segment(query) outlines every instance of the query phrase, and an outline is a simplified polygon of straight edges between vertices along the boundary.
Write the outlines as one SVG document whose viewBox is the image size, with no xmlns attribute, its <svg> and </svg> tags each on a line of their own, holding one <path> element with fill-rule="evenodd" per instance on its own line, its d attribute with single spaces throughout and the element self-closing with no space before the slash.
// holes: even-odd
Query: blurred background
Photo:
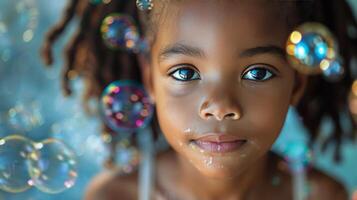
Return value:
<svg viewBox="0 0 357 200">
<path fill-rule="evenodd" d="M 74 22 L 66 31 L 65 35 L 56 43 L 54 54 L 56 61 L 52 68 L 45 68 L 40 58 L 39 49 L 43 41 L 45 34 L 53 24 L 59 20 L 67 1 L 29 0 L 0 0 L 0 200 L 28 200 L 81 199 L 87 185 L 93 177 L 103 169 L 102 164 L 108 153 L 100 137 L 100 119 L 95 116 L 88 116 L 83 111 L 80 98 L 84 85 L 82 81 L 73 77 L 72 83 L 75 89 L 73 96 L 66 98 L 62 95 L 60 76 L 62 63 L 62 50 L 73 30 Z M 345 142 L 343 146 L 343 160 L 340 164 L 333 163 L 332 158 L 333 150 L 329 149 L 323 154 L 316 149 L 313 154 L 312 164 L 342 182 L 351 194 L 357 187 L 357 143 Z M 274 146 L 274 150 L 286 153 L 286 146 L 298 146 L 292 151 L 303 151 L 306 144 L 306 132 L 294 110 L 291 109 L 281 136 Z M 42 166 L 16 155 L 16 147 L 32 142 L 42 151 L 43 159 Z M 54 169 L 39 181 L 37 187 L 30 187 L 33 183 L 29 182 L 25 188 L 22 183 L 28 181 L 30 176 L 36 176 L 36 171 L 48 163 L 46 160 L 56 160 L 57 164 Z M 15 160 L 19 164 L 13 169 L 23 173 L 16 173 L 16 181 L 11 183 L 4 181 L 9 176 L 1 166 L 10 160 Z M 349 0 L 356 13 L 357 13 L 357 0 Z M 328 133 L 329 126 L 328 119 L 323 129 Z M 27 166 L 31 166 L 30 173 L 29 175 Z"/>
</svg>

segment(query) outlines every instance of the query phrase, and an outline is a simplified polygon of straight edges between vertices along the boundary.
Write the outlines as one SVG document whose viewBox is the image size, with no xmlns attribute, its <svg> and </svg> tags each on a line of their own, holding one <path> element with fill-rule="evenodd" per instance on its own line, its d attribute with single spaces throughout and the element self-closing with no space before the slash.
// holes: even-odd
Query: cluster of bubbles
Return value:
<svg viewBox="0 0 357 200">
<path fill-rule="evenodd" d="M 336 42 L 332 35 L 326 27 L 321 24 L 317 23 L 310 22 L 301 25 L 295 30 L 291 33 L 288 39 L 286 48 L 288 59 L 292 65 L 294 67 L 299 71 L 306 74 L 317 74 L 322 73 L 324 77 L 331 81 L 335 81 L 340 80 L 344 73 L 344 69 L 338 55 L 337 56 L 338 48 Z"/>
<path fill-rule="evenodd" d="M 7 192 L 16 193 L 23 192 L 33 186 L 46 193 L 59 193 L 73 186 L 77 178 L 77 162 L 74 154 L 62 141 L 55 139 L 46 139 L 40 142 L 35 142 L 25 137 L 18 135 L 11 135 L 0 139 L 0 189 Z"/>
<path fill-rule="evenodd" d="M 141 85 L 135 82 L 127 80 L 122 81 L 115 81 L 108 85 L 104 90 L 101 99 L 101 108 L 104 120 L 109 127 L 113 130 L 118 133 L 127 132 L 133 132 L 138 129 L 143 128 L 150 123 L 154 111 L 154 107 L 144 89 Z"/>
<path fill-rule="evenodd" d="M 153 4 L 152 0 L 136 0 L 136 4 L 139 9 L 143 11 L 150 10 L 152 9 L 154 5 Z"/>
<path fill-rule="evenodd" d="M 133 19 L 130 16 L 117 13 L 112 13 L 107 16 L 103 20 L 100 28 L 103 41 L 106 46 L 111 49 L 116 50 L 125 50 L 137 53 L 139 52 L 146 51 L 147 47 L 146 41 L 141 39 L 137 28 L 134 23 Z"/>
<path fill-rule="evenodd" d="M 0 13 L 0 60 L 6 62 L 10 59 L 12 52 L 10 47 L 13 47 L 13 44 L 19 41 L 30 42 L 33 38 L 35 30 L 38 24 L 38 18 L 39 14 L 37 6 L 35 0 L 19 0 L 15 1 L 0 1 L 0 7 L 8 9 L 3 9 Z"/>
<path fill-rule="evenodd" d="M 42 116 L 40 107 L 38 103 L 34 101 L 35 102 L 27 103 L 18 103 L 9 109 L 2 117 L 12 129 L 19 131 L 29 131 L 36 127 L 41 126 L 44 122 L 43 116 Z"/>
</svg>

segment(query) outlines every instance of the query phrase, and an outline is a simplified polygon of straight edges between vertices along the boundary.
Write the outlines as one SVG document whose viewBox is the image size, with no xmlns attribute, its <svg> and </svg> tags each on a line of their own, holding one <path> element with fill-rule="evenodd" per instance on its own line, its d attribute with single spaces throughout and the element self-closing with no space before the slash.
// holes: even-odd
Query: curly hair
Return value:
<svg viewBox="0 0 357 200">
<path fill-rule="evenodd" d="M 120 50 L 112 50 L 106 47 L 101 38 L 100 27 L 103 19 L 109 14 L 115 12 L 130 15 L 137 24 L 140 34 L 152 39 L 155 37 L 155 29 L 160 17 L 160 13 L 165 11 L 165 7 L 170 0 L 160 0 L 160 4 L 155 1 L 155 8 L 150 11 L 137 11 L 134 0 L 108 0 L 103 3 L 96 4 L 89 0 L 70 0 L 61 20 L 48 33 L 41 51 L 43 59 L 47 65 L 53 64 L 52 49 L 53 44 L 63 32 L 71 20 L 75 17 L 81 20 L 65 52 L 65 63 L 62 76 L 64 95 L 71 95 L 71 88 L 69 82 L 74 75 L 79 75 L 84 78 L 87 88 L 83 95 L 84 104 L 87 111 L 88 109 L 87 103 L 90 98 L 99 98 L 104 88 L 114 80 L 129 79 L 141 82 L 139 63 L 134 53 Z M 331 118 L 333 123 L 333 131 L 324 142 L 323 148 L 335 143 L 335 159 L 340 160 L 340 148 L 343 138 L 354 139 L 354 125 L 351 114 L 347 112 L 352 125 L 352 129 L 347 131 L 343 129 L 341 113 L 346 113 L 347 109 L 347 97 L 354 79 L 351 67 L 351 59 L 357 56 L 357 38 L 349 35 L 347 30 L 352 28 L 357 29 L 357 24 L 351 9 L 345 0 L 295 0 L 291 1 L 278 1 L 278 3 L 289 2 L 293 11 L 288 13 L 295 13 L 296 19 L 288 25 L 292 27 L 307 21 L 313 21 L 325 24 L 336 37 L 344 63 L 346 69 L 344 78 L 335 84 L 325 80 L 320 76 L 311 76 L 304 96 L 297 107 L 297 109 L 310 133 L 311 145 L 315 143 L 318 137 L 321 125 L 325 117 Z M 158 129 L 156 118 L 152 124 L 156 124 L 153 129 Z M 104 130 L 111 132 L 109 128 L 104 126 Z"/>
</svg>

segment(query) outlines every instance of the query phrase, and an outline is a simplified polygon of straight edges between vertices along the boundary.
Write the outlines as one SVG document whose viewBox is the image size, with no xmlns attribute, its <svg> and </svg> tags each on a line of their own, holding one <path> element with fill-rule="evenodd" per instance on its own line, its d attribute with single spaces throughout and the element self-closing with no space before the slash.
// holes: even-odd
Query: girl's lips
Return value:
<svg viewBox="0 0 357 200">
<path fill-rule="evenodd" d="M 245 144 L 246 140 L 232 134 L 225 134 L 209 133 L 211 134 L 206 134 L 193 140 L 193 143 L 199 147 L 203 150 L 207 152 L 222 153 L 233 151 Z"/>
</svg>

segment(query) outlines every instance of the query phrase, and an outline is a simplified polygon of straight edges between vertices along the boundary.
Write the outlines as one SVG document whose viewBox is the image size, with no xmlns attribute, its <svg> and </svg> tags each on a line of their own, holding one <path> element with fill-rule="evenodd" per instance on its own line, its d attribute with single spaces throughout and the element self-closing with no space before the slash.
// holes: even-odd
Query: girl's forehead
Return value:
<svg viewBox="0 0 357 200">
<path fill-rule="evenodd" d="M 232 45 L 237 49 L 237 45 L 246 48 L 253 46 L 269 45 L 284 46 L 288 33 L 288 29 L 286 15 L 282 14 L 283 5 L 275 3 L 277 1 L 271 0 L 222 0 L 218 1 L 204 0 L 187 1 L 176 1 L 172 5 L 168 5 L 163 13 L 161 22 L 158 27 L 158 31 L 156 34 L 156 43 L 169 45 L 173 43 L 184 42 L 205 49 L 211 49 L 214 47 L 222 47 L 226 48 Z"/>
</svg>

